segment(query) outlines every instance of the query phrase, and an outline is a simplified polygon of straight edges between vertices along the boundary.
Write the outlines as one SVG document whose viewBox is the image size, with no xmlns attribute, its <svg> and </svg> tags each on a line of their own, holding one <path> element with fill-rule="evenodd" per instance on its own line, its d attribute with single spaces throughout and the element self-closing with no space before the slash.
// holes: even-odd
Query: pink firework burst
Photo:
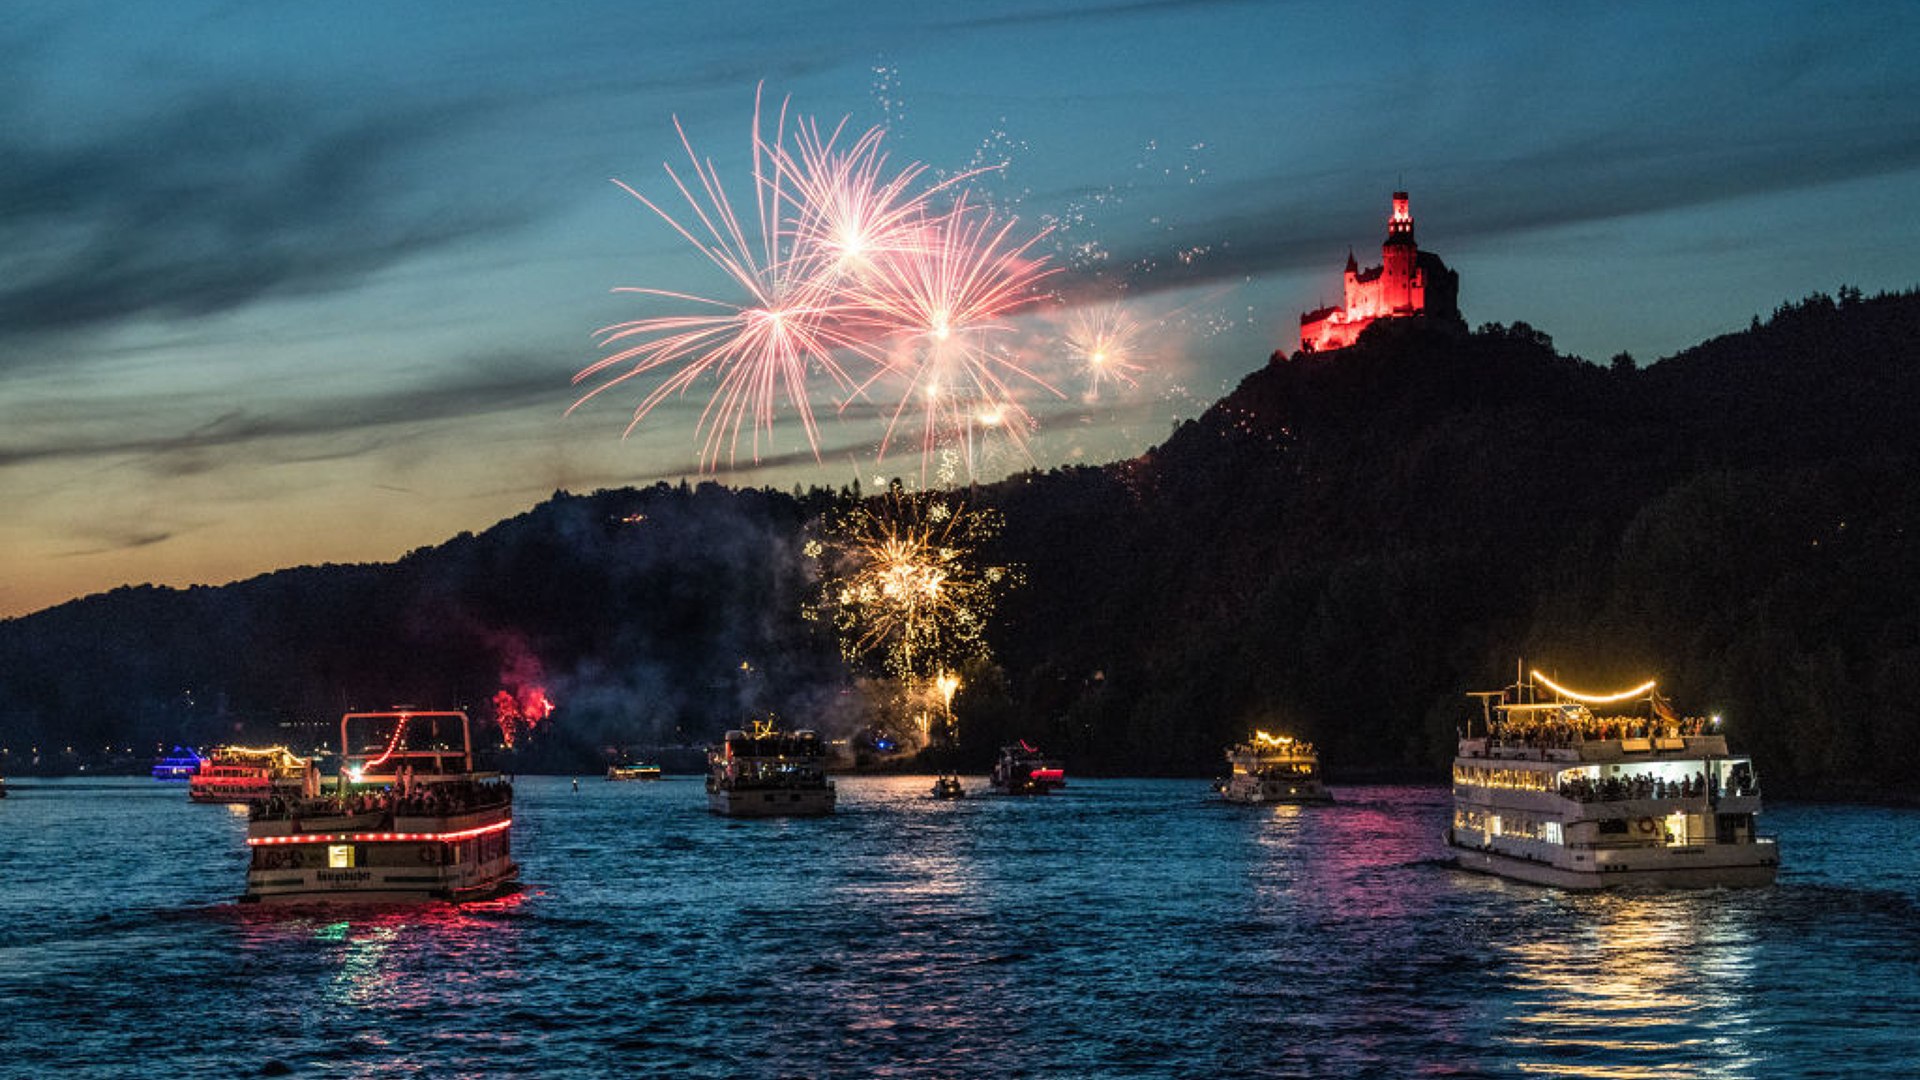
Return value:
<svg viewBox="0 0 1920 1080">
<path fill-rule="evenodd" d="M 752 146 L 758 246 L 750 240 L 713 164 L 698 157 L 677 118 L 674 123 L 694 172 L 692 187 L 668 166 L 666 171 L 690 209 L 698 227 L 685 225 L 629 185 L 614 181 L 663 220 L 738 286 L 745 299 L 730 302 L 666 289 L 624 287 L 615 290 L 692 304 L 696 313 L 652 317 L 615 324 L 596 333 L 602 346 L 616 349 L 574 376 L 575 385 L 606 375 L 606 379 L 575 401 L 569 412 L 603 392 L 635 378 L 670 371 L 637 406 L 626 431 L 630 433 L 656 406 L 712 374 L 719 384 L 700 417 L 703 467 L 716 466 L 724 448 L 732 464 L 742 430 L 751 416 L 753 458 L 758 461 L 762 433 L 771 433 L 781 393 L 796 408 L 810 445 L 818 452 L 818 432 L 811 406 L 809 379 L 822 372 L 844 390 L 854 383 L 835 355 L 840 350 L 860 351 L 864 344 L 837 331 L 845 301 L 802 252 L 797 234 L 783 226 L 781 208 L 785 199 L 779 142 L 786 118 L 783 104 L 772 143 L 762 138 L 760 98 L 756 93 Z"/>
<path fill-rule="evenodd" d="M 964 192 L 948 214 L 922 221 L 914 247 L 877 265 L 874 273 L 852 286 L 858 314 L 887 343 L 886 364 L 858 388 L 863 393 L 885 379 L 900 386 L 881 446 L 883 458 L 905 413 L 919 411 L 923 464 L 943 442 L 961 441 L 979 416 L 990 415 L 1009 432 L 1023 432 L 1032 420 L 1017 391 L 1034 387 L 1059 397 L 1059 392 L 1017 358 L 1006 339 L 1014 328 L 1005 317 L 1042 297 L 1037 285 L 1057 270 L 1029 252 L 1046 233 L 1016 243 L 1009 239 L 1017 220 L 996 221 L 991 213 L 967 204 Z"/>
<path fill-rule="evenodd" d="M 715 386 L 697 425 L 703 469 L 734 464 L 743 434 L 750 434 L 754 462 L 783 402 L 794 408 L 816 457 L 821 453 L 811 391 L 831 382 L 841 408 L 879 386 L 898 399 L 879 442 L 882 459 L 909 408 L 920 409 L 923 452 L 970 443 L 980 415 L 1012 415 L 1004 431 L 1025 432 L 1032 420 L 1015 391 L 1053 388 L 1014 358 L 1004 316 L 1039 298 L 1036 285 L 1054 271 L 1029 252 L 1045 232 L 1017 243 L 1014 222 L 968 203 L 964 182 L 986 170 L 977 169 L 928 185 L 923 164 L 890 167 L 878 127 L 849 140 L 846 121 L 828 129 L 796 118 L 790 131 L 784 101 L 769 137 L 763 134 L 761 96 L 756 92 L 752 137 L 754 215 L 738 215 L 714 165 L 697 154 L 677 118 L 674 125 L 691 166 L 690 178 L 665 169 L 690 214 L 684 222 L 630 186 L 619 184 L 727 276 L 737 293 L 731 300 L 660 288 L 617 289 L 693 309 L 614 324 L 596 334 L 607 355 L 576 374 L 574 384 L 595 383 L 568 411 L 631 379 L 654 380 L 625 429 L 629 434 L 661 403 L 710 380 Z M 955 191 L 950 207 L 933 203 Z"/>
</svg>

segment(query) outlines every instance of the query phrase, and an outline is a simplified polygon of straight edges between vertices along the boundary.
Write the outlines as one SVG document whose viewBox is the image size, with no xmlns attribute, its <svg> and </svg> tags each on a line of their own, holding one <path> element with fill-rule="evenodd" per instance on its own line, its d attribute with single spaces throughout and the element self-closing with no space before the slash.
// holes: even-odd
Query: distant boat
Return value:
<svg viewBox="0 0 1920 1080">
<path fill-rule="evenodd" d="M 1257 730 L 1251 740 L 1228 748 L 1226 755 L 1232 770 L 1221 790 L 1226 801 L 1247 804 L 1322 803 L 1333 801 L 1321 778 L 1319 760 L 1313 745 L 1285 735 L 1272 735 Z"/>
<path fill-rule="evenodd" d="M 931 795 L 936 798 L 955 799 L 964 797 L 964 788 L 958 776 L 948 775 L 941 775 L 936 778 L 931 790 Z"/>
<path fill-rule="evenodd" d="M 1064 769 L 1059 763 L 1045 758 L 1038 749 L 1022 741 L 1003 747 L 990 775 L 990 784 L 993 790 L 1004 794 L 1023 795 L 1045 794 L 1066 785 Z"/>
<path fill-rule="evenodd" d="M 171 753 L 156 760 L 151 769 L 153 779 L 166 782 L 184 782 L 190 780 L 205 759 L 196 750 L 175 746 Z"/>
<path fill-rule="evenodd" d="M 808 730 L 778 731 L 771 720 L 755 722 L 748 731 L 729 730 L 721 743 L 709 749 L 709 769 L 706 784 L 710 812 L 732 817 L 819 816 L 834 813 L 837 793 L 833 781 L 825 776 L 826 745 L 816 732 Z"/>
<path fill-rule="evenodd" d="M 607 771 L 606 780 L 614 781 L 659 780 L 663 774 L 660 765 L 648 763 L 620 763 L 610 765 Z"/>
<path fill-rule="evenodd" d="M 265 748 L 217 747 L 189 779 L 188 794 L 190 801 L 211 803 L 244 803 L 277 795 L 296 797 L 318 795 L 320 771 L 311 759 L 299 757 L 283 746 Z"/>
<path fill-rule="evenodd" d="M 469 717 L 462 711 L 400 711 L 346 714 L 341 721 L 341 774 L 333 793 L 319 797 L 275 797 L 250 803 L 246 842 L 252 854 L 243 902 L 299 903 L 453 901 L 488 899 L 513 889 L 519 869 L 511 857 L 513 788 L 496 773 L 479 771 L 474 767 Z"/>
</svg>

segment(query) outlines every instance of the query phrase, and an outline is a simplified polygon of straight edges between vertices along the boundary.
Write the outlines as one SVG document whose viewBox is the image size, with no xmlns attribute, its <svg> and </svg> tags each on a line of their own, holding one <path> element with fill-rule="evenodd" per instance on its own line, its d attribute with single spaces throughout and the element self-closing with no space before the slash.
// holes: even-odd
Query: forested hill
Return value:
<svg viewBox="0 0 1920 1080">
<path fill-rule="evenodd" d="M 1684 710 L 1720 713 L 1778 794 L 1920 796 L 1920 505 L 1920 296 L 1843 293 L 1781 307 L 1769 320 L 1646 367 L 1563 358 L 1532 328 L 1383 323 L 1343 352 L 1271 360 L 1213 408 L 1136 461 L 1023 475 L 972 493 L 1006 517 L 993 559 L 1022 564 L 1026 583 L 1005 602 L 993 636 L 999 671 L 974 670 L 956 705 L 973 755 L 1014 734 L 1040 740 L 1081 771 L 1213 773 L 1222 747 L 1256 725 L 1289 729 L 1322 744 L 1332 777 L 1441 778 L 1470 691 L 1508 682 L 1519 658 L 1596 688 L 1654 675 Z M 144 743 L 262 730 L 283 719 L 405 699 L 480 704 L 503 682 L 537 670 L 563 701 L 548 750 L 585 755 L 622 742 L 708 738 L 752 703 L 803 716 L 845 716 L 851 683 L 821 625 L 801 619 L 813 567 L 800 553 L 806 524 L 841 496 L 661 487 L 555 498 L 523 516 L 384 566 L 302 568 L 216 589 L 127 588 L 0 624 L 0 743 Z"/>
<path fill-rule="evenodd" d="M 1137 769 L 1199 770 L 1252 723 L 1289 727 L 1321 742 L 1334 771 L 1437 773 L 1467 712 L 1463 691 L 1501 686 L 1523 657 L 1579 685 L 1620 686 L 1653 674 L 1685 709 L 1717 713 L 1789 792 L 1920 794 L 1920 296 L 1843 296 L 1781 307 L 1769 321 L 1641 369 L 1625 358 L 1603 367 L 1556 355 L 1547 337 L 1523 325 L 1466 331 L 1411 322 L 1380 324 L 1348 351 L 1276 360 L 1140 461 L 1031 478 L 1001 488 L 1010 551 L 1031 569 L 1004 652 L 1029 700 L 1090 754 Z"/>
</svg>

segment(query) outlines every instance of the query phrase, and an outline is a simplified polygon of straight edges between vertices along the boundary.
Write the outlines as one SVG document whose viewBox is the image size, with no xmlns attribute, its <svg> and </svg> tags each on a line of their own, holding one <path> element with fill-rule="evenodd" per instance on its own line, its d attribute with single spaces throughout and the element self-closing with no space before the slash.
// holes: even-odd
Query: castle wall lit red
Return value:
<svg viewBox="0 0 1920 1080">
<path fill-rule="evenodd" d="M 1418 250 L 1407 192 L 1395 192 L 1381 264 L 1361 271 L 1350 251 L 1344 277 L 1344 303 L 1301 315 L 1300 348 L 1306 351 L 1323 351 L 1350 346 L 1366 328 L 1378 320 L 1426 315 L 1456 319 L 1458 278 L 1435 253 Z"/>
</svg>

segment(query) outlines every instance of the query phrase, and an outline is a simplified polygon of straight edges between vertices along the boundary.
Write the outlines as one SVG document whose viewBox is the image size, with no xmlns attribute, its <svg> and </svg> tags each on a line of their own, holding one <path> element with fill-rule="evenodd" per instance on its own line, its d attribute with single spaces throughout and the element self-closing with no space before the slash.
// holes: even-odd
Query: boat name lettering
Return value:
<svg viewBox="0 0 1920 1080">
<path fill-rule="evenodd" d="M 371 879 L 371 870 L 318 870 L 316 874 L 316 880 L 323 883 L 342 884 L 352 884 L 365 882 Z"/>
</svg>

